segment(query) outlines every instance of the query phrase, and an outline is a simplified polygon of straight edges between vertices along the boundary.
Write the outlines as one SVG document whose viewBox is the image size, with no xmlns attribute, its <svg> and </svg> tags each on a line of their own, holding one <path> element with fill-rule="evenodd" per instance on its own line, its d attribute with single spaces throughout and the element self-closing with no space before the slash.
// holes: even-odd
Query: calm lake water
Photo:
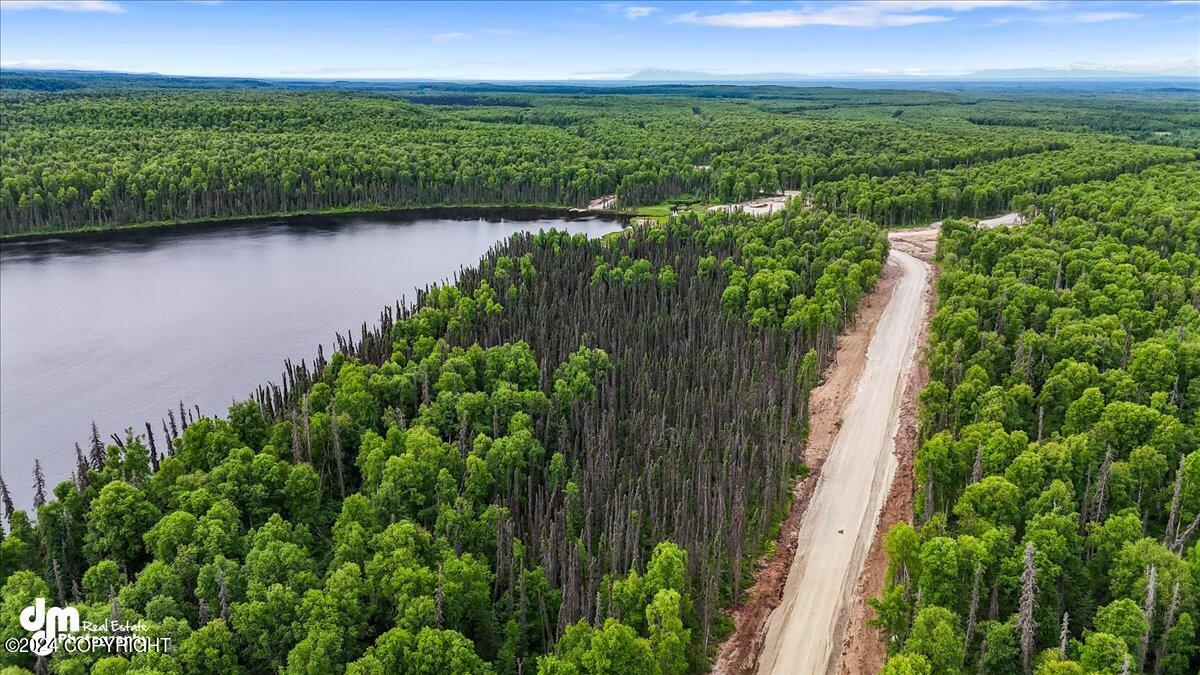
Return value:
<svg viewBox="0 0 1200 675">
<path fill-rule="evenodd" d="M 144 433 L 144 422 L 151 421 L 161 444 L 160 419 L 170 407 L 199 405 L 203 414 L 224 414 L 233 399 L 243 399 L 260 383 L 279 380 L 284 358 L 311 360 L 321 342 L 330 354 L 335 332 L 357 331 L 363 321 L 375 321 L 382 307 L 475 263 L 493 244 L 517 232 L 556 228 L 595 237 L 621 228 L 621 222 L 593 217 L 566 219 L 541 213 L 445 213 L 284 219 L 219 226 L 164 228 L 89 237 L 0 244 L 0 471 L 20 509 L 31 505 L 34 458 L 40 459 L 51 487 L 69 476 L 74 467 L 74 442 L 87 449 L 91 419 L 97 422 L 103 438 L 130 426 Z"/>
</svg>

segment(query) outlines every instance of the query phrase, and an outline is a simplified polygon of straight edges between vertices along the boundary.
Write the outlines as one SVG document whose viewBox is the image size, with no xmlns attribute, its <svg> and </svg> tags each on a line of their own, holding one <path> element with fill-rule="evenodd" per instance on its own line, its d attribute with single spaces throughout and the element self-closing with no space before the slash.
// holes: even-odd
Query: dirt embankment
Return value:
<svg viewBox="0 0 1200 675">
<path fill-rule="evenodd" d="M 887 265 L 874 290 L 862 301 L 854 324 L 838 338 L 834 360 L 824 375 L 822 383 L 810 392 L 809 438 L 803 450 L 804 461 L 809 466 L 809 475 L 795 484 L 792 505 L 781 526 L 774 555 L 758 560 L 755 582 L 746 592 L 745 602 L 732 613 L 736 631 L 720 646 L 713 668 L 714 673 L 751 673 L 755 671 L 759 652 L 763 647 L 767 618 L 780 602 L 795 553 L 801 517 L 815 488 L 825 460 L 842 425 L 842 415 L 857 386 L 866 362 L 867 349 L 883 311 L 891 296 L 899 271 L 895 266 Z"/>
</svg>

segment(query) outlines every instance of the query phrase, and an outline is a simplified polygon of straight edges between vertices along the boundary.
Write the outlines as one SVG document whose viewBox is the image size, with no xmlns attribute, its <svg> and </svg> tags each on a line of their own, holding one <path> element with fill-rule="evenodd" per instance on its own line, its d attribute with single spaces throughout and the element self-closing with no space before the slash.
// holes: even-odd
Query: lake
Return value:
<svg viewBox="0 0 1200 675">
<path fill-rule="evenodd" d="M 358 334 L 362 322 L 375 323 L 381 309 L 476 262 L 493 244 L 518 232 L 557 229 L 596 237 L 622 228 L 620 221 L 595 217 L 567 218 L 542 212 L 457 210 L 362 216 L 304 217 L 216 225 L 165 227 L 0 244 L 0 470 L 19 509 L 31 505 L 34 458 L 41 460 L 49 487 L 69 477 L 74 467 L 74 442 L 87 450 L 93 418 L 105 439 L 129 426 L 141 432 L 150 420 L 162 445 L 160 418 L 172 407 L 199 405 L 204 415 L 224 414 L 232 401 L 244 399 L 260 383 L 279 380 L 285 358 L 311 360 L 321 342 L 329 354 L 335 332 Z"/>
</svg>

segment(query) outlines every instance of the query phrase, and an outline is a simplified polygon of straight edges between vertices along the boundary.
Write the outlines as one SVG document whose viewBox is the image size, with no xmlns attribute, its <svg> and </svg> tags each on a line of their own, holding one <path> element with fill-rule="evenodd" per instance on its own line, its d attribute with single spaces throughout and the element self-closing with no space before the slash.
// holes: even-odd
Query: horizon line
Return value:
<svg viewBox="0 0 1200 675">
<path fill-rule="evenodd" d="M 659 70 L 670 73 L 670 69 L 647 69 L 626 75 L 608 78 L 574 77 L 523 77 L 503 78 L 476 76 L 445 76 L 422 75 L 387 77 L 376 77 L 357 75 L 282 74 L 268 75 L 236 74 L 185 74 L 142 71 L 0 64 L 0 72 L 9 71 L 106 75 L 126 75 L 189 79 L 231 79 L 305 82 L 436 82 L 459 83 L 616 83 L 637 85 L 642 84 L 771 84 L 801 82 L 844 81 L 907 82 L 968 81 L 1003 82 L 1085 80 L 1200 80 L 1200 71 L 1185 73 L 1138 72 L 1102 69 L 1022 68 L 994 68 L 958 74 L 942 73 L 849 73 L 827 74 L 780 73 L 773 77 L 769 74 L 710 74 L 699 71 L 674 71 L 692 75 L 687 77 L 657 79 L 636 77 L 643 72 Z M 1029 71 L 1030 75 L 985 75 L 990 72 Z"/>
</svg>

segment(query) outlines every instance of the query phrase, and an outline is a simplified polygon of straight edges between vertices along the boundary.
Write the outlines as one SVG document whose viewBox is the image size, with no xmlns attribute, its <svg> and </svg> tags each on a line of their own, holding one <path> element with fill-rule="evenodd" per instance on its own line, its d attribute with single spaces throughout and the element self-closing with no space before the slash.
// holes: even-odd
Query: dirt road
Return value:
<svg viewBox="0 0 1200 675">
<path fill-rule="evenodd" d="M 864 369 L 837 436 L 801 522 L 796 552 L 780 604 L 769 617 L 765 644 L 759 659 L 759 672 L 804 675 L 826 674 L 842 644 L 843 616 L 874 534 L 877 515 L 887 497 L 897 465 L 892 450 L 906 380 L 914 359 L 916 339 L 925 315 L 924 296 L 930 273 L 928 264 L 901 250 L 915 241 L 896 242 L 888 261 L 902 271 L 871 340 Z"/>
</svg>

